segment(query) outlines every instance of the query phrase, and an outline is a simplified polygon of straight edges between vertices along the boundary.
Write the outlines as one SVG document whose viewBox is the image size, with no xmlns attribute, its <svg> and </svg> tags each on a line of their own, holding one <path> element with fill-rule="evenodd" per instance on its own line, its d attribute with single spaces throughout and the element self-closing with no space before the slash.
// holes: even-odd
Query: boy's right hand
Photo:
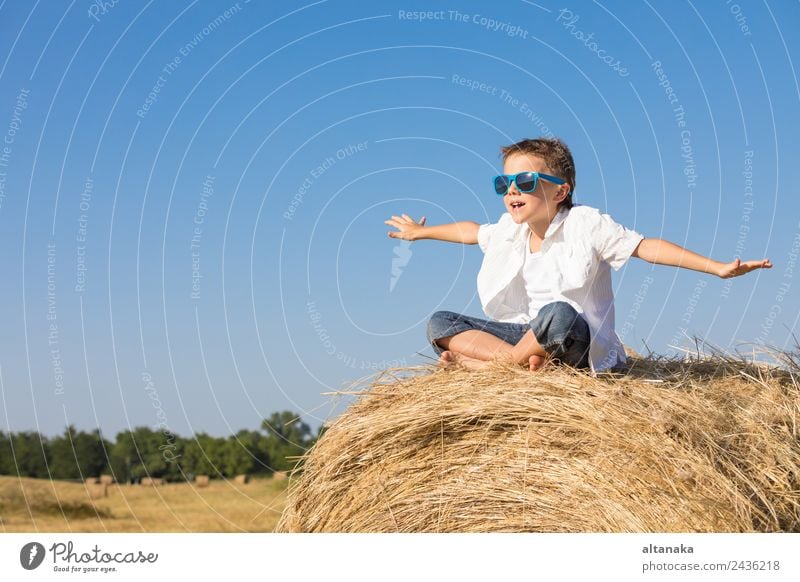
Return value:
<svg viewBox="0 0 800 582">
<path fill-rule="evenodd" d="M 414 221 L 411 217 L 406 214 L 399 216 L 394 216 L 389 220 L 383 222 L 398 229 L 398 231 L 392 231 L 388 232 L 388 236 L 392 238 L 397 238 L 411 241 L 416 240 L 418 234 L 424 227 L 426 218 L 422 217 L 419 222 Z"/>
</svg>

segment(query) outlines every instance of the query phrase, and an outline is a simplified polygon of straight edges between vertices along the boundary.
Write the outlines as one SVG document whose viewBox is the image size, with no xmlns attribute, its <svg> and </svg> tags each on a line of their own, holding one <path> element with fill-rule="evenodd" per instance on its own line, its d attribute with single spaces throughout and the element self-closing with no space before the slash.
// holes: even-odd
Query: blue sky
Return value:
<svg viewBox="0 0 800 582">
<path fill-rule="evenodd" d="M 576 202 L 594 206 L 648 237 L 662 237 L 719 260 L 771 258 L 775 268 L 728 281 L 633 260 L 615 275 L 617 332 L 635 350 L 671 354 L 694 334 L 724 349 L 750 352 L 755 344 L 791 348 L 800 309 L 797 256 L 800 249 L 800 205 L 796 197 L 800 92 L 795 65 L 800 59 L 794 26 L 800 19 L 798 3 L 764 2 L 463 2 L 371 3 L 343 2 L 6 2 L 0 4 L 0 221 L 3 323 L 0 335 L 1 429 L 59 433 L 67 423 L 112 435 L 129 426 L 166 424 L 172 432 L 225 434 L 251 426 L 274 410 L 296 409 L 315 427 L 348 402 L 325 395 L 387 366 L 427 363 L 426 319 L 439 308 L 482 316 L 474 282 L 483 256 L 478 248 L 428 241 L 405 245 L 387 237 L 384 219 L 403 212 L 435 224 L 457 220 L 495 222 L 504 210 L 489 181 L 500 168 L 499 147 L 527 137 L 555 134 L 571 145 L 577 168 Z M 407 263 L 393 273 L 393 258 Z"/>
</svg>

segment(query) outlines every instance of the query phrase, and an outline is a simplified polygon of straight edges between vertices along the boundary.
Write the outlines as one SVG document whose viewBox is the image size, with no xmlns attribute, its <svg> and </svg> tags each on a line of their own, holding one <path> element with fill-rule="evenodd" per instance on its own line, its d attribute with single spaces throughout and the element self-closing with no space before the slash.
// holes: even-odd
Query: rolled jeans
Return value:
<svg viewBox="0 0 800 582">
<path fill-rule="evenodd" d="M 558 301 L 547 304 L 540 309 L 535 318 L 526 324 L 501 322 L 481 319 L 449 311 L 437 311 L 431 317 L 427 326 L 427 336 L 435 352 L 440 355 L 445 350 L 437 344 L 436 340 L 458 334 L 470 330 L 478 330 L 486 332 L 512 345 L 516 345 L 530 329 L 545 352 L 560 361 L 576 368 L 589 368 L 590 330 L 585 318 L 566 302 Z"/>
</svg>

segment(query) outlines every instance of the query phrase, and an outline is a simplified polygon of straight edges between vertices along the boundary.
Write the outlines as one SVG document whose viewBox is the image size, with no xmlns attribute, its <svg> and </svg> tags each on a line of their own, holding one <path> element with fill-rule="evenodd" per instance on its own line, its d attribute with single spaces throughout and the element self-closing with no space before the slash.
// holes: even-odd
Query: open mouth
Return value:
<svg viewBox="0 0 800 582">
<path fill-rule="evenodd" d="M 525 203 L 521 201 L 515 201 L 510 204 L 512 210 L 516 210 L 520 208 L 525 205 Z"/>
</svg>

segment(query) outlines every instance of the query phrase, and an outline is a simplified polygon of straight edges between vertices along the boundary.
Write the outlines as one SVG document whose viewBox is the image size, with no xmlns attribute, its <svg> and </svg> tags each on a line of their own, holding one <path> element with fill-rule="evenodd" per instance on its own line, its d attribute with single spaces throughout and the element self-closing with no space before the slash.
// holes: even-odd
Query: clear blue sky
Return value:
<svg viewBox="0 0 800 582">
<path fill-rule="evenodd" d="M 614 276 L 618 331 L 626 345 L 670 355 L 693 334 L 728 350 L 750 351 L 754 343 L 790 348 L 800 308 L 800 203 L 797 199 L 800 114 L 797 2 L 413 2 L 409 3 L 319 2 L 4 2 L 0 3 L 0 218 L 3 319 L 0 333 L 1 429 L 59 433 L 67 422 L 86 430 L 98 426 L 110 436 L 129 426 L 164 424 L 181 435 L 201 430 L 220 435 L 257 424 L 269 412 L 289 408 L 315 426 L 344 406 L 325 395 L 385 365 L 429 362 L 424 325 L 432 312 L 445 309 L 481 316 L 475 281 L 482 257 L 479 248 L 424 241 L 405 247 L 387 236 L 386 218 L 404 212 L 433 224 L 457 220 L 496 221 L 504 210 L 489 181 L 499 169 L 499 146 L 551 132 L 571 145 L 577 165 L 576 202 L 600 208 L 647 237 L 662 237 L 719 260 L 771 258 L 775 268 L 728 281 L 633 260 Z M 393 274 L 393 257 L 406 264 Z"/>
</svg>

